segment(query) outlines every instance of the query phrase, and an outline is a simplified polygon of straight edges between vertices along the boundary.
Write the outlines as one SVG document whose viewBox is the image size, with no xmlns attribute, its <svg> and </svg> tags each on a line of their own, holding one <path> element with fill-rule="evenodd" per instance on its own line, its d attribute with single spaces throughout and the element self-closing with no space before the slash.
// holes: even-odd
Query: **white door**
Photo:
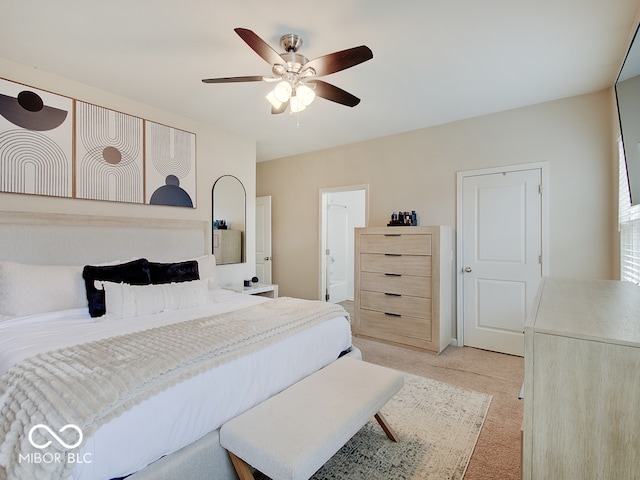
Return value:
<svg viewBox="0 0 640 480">
<path fill-rule="evenodd" d="M 366 226 L 368 215 L 367 211 L 368 185 L 356 185 L 334 188 L 320 189 L 319 206 L 320 229 L 319 227 L 320 262 L 319 289 L 318 298 L 322 300 L 337 303 L 347 300 L 354 301 L 354 228 Z"/>
<path fill-rule="evenodd" d="M 515 355 L 524 356 L 524 323 L 538 287 L 542 274 L 542 169 L 528 169 L 462 177 L 462 220 L 461 224 L 462 254 L 459 265 L 462 270 L 464 345 Z"/>
<path fill-rule="evenodd" d="M 261 283 L 272 284 L 272 256 L 271 233 L 271 196 L 256 197 L 256 275 Z"/>
<path fill-rule="evenodd" d="M 349 215 L 348 206 L 336 203 L 332 203 L 330 199 L 327 210 L 327 247 L 326 251 L 327 255 L 326 264 L 326 300 L 332 303 L 339 303 L 348 300 L 348 284 L 347 279 L 349 271 L 354 269 L 353 256 L 348 254 L 354 249 L 353 238 L 353 234 L 350 235 L 349 226 Z"/>
</svg>

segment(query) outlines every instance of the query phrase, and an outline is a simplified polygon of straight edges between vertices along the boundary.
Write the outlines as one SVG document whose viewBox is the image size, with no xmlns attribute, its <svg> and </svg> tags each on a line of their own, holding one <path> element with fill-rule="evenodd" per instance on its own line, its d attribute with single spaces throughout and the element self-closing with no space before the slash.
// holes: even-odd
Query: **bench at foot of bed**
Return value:
<svg viewBox="0 0 640 480">
<path fill-rule="evenodd" d="M 240 480 L 254 479 L 250 466 L 274 479 L 307 480 L 374 416 L 378 420 L 387 436 L 397 442 L 396 436 L 379 411 L 403 386 L 404 376 L 399 372 L 348 357 L 342 358 L 228 422 L 220 430 L 220 444 L 227 449 Z"/>
</svg>

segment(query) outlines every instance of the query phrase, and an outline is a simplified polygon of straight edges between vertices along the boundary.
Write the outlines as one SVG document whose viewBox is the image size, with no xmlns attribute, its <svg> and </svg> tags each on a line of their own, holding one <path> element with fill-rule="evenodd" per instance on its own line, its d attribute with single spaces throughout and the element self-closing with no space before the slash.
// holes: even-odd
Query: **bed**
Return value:
<svg viewBox="0 0 640 480">
<path fill-rule="evenodd" d="M 360 356 L 352 347 L 348 314 L 337 305 L 287 298 L 272 299 L 236 293 L 220 287 L 214 258 L 206 253 L 208 222 L 172 221 L 92 220 L 77 217 L 0 214 L 0 246 L 0 404 L 0 477 L 86 479 L 236 478 L 225 451 L 218 445 L 218 429 L 225 422 L 344 355 Z M 155 272 L 153 282 L 120 282 L 98 277 L 133 268 L 135 277 L 140 267 Z M 54 245 L 69 245 L 71 237 L 77 245 L 74 252 L 49 253 Z M 90 284 L 95 286 L 105 305 L 91 300 Z M 128 242 L 113 242 L 113 234 Z"/>
</svg>

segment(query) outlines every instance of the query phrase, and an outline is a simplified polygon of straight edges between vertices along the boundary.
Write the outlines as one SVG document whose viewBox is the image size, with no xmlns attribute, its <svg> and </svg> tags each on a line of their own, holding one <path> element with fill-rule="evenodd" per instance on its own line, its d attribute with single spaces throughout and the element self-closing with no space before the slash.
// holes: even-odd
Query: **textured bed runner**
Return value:
<svg viewBox="0 0 640 480">
<path fill-rule="evenodd" d="M 184 380 L 243 355 L 264 348 L 311 326 L 347 314 L 341 306 L 323 302 L 281 297 L 274 300 L 226 313 L 164 326 L 43 353 L 24 360 L 10 369 L 0 380 L 0 479 L 67 479 L 73 466 L 73 454 L 61 444 L 71 446 L 78 442 L 79 432 L 74 426 L 60 431 L 67 424 L 78 427 L 86 438 L 102 425 L 144 400 Z M 50 426 L 49 433 L 43 427 L 32 428 L 39 424 Z M 47 448 L 36 448 L 44 445 L 49 441 Z"/>
</svg>

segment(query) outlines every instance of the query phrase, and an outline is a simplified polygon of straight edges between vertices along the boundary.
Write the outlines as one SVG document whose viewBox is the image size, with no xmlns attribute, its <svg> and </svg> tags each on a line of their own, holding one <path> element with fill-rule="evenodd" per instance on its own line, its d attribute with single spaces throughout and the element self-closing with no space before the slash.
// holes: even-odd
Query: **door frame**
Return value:
<svg viewBox="0 0 640 480">
<path fill-rule="evenodd" d="M 548 276 L 550 271 L 549 238 L 550 184 L 549 180 L 550 174 L 550 166 L 548 161 L 531 163 L 464 171 L 460 171 L 456 173 L 457 179 L 456 194 L 457 198 L 456 217 L 456 264 L 455 269 L 456 293 L 456 337 L 457 346 L 464 347 L 464 287 L 462 265 L 464 265 L 463 250 L 464 243 L 463 220 L 463 195 L 462 182 L 465 177 L 469 177 L 538 169 L 541 171 L 541 183 L 542 187 L 541 196 L 541 240 L 542 262 L 542 277 Z"/>
<path fill-rule="evenodd" d="M 364 190 L 365 194 L 364 206 L 365 212 L 365 226 L 369 226 L 369 184 L 358 184 L 339 187 L 319 188 L 319 213 L 318 217 L 319 221 L 319 252 L 318 250 L 319 271 L 318 299 L 325 302 L 326 286 L 326 224 L 327 216 L 326 212 L 327 200 L 327 195 L 333 193 L 356 191 Z"/>
</svg>

